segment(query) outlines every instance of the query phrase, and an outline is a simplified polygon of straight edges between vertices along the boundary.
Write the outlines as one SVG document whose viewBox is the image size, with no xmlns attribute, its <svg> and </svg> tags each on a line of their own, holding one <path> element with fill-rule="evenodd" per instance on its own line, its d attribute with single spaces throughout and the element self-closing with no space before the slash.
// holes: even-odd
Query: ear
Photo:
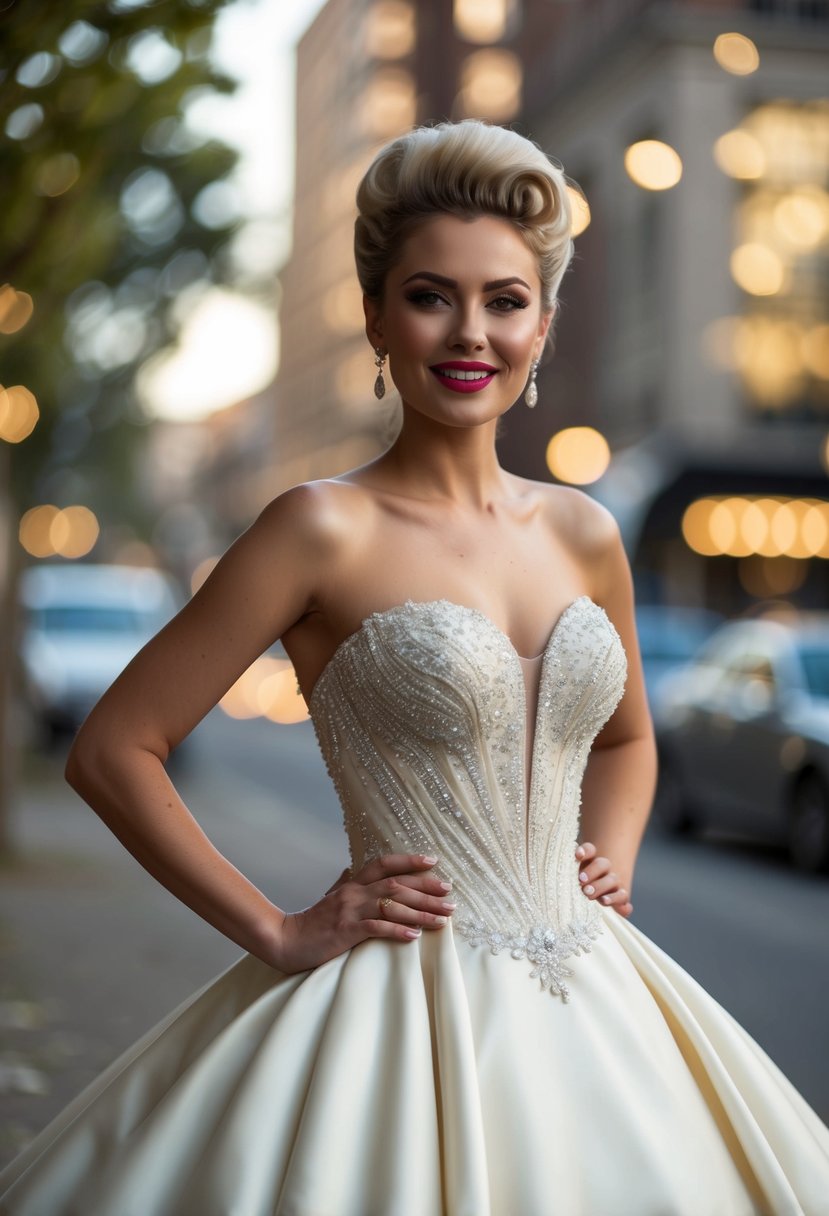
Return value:
<svg viewBox="0 0 829 1216">
<path fill-rule="evenodd" d="M 542 314 L 540 320 L 534 356 L 535 359 L 540 359 L 552 323 L 558 311 L 559 303 L 555 300 L 551 311 Z"/>
<path fill-rule="evenodd" d="M 382 314 L 378 301 L 363 294 L 362 300 L 366 326 L 367 337 L 373 348 L 386 349 L 383 335 Z"/>
</svg>

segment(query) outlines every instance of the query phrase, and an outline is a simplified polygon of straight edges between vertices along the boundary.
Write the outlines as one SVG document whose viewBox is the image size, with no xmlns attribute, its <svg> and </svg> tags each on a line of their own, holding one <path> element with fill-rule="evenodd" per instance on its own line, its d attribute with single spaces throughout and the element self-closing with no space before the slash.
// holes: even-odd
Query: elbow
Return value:
<svg viewBox="0 0 829 1216">
<path fill-rule="evenodd" d="M 114 733 L 94 710 L 81 726 L 69 750 L 64 771 L 65 781 L 82 797 L 89 803 L 93 795 L 118 766 L 121 752 Z"/>
<path fill-rule="evenodd" d="M 64 772 L 64 777 L 67 783 L 79 794 L 84 797 L 89 782 L 90 774 L 95 771 L 95 762 L 93 758 L 94 745 L 90 743 L 86 729 L 82 725 L 71 746 L 66 761 Z"/>
</svg>

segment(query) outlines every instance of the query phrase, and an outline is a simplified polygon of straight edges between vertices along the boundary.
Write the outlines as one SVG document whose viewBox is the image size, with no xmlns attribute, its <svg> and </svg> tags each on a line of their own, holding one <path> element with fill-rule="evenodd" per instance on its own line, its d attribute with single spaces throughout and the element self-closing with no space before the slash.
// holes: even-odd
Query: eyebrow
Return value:
<svg viewBox="0 0 829 1216">
<path fill-rule="evenodd" d="M 453 288 L 458 286 L 457 281 L 431 272 L 417 272 L 404 281 L 403 286 L 415 279 L 423 279 L 431 281 L 443 286 Z M 483 285 L 484 291 L 494 290 L 517 284 L 524 286 L 527 290 L 531 290 L 530 286 L 521 278 L 515 276 L 488 282 Z"/>
</svg>

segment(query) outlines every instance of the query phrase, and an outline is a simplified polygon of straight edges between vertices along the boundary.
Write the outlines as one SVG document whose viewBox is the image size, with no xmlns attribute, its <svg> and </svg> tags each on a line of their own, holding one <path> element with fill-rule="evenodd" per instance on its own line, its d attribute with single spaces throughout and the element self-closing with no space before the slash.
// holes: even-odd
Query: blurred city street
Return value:
<svg viewBox="0 0 829 1216">
<path fill-rule="evenodd" d="M 32 762 L 21 785 L 15 818 L 19 857 L 7 866 L 0 891 L 0 1159 L 6 1160 L 122 1049 L 238 956 L 238 949 L 197 918 L 143 873 L 106 829 L 62 781 L 60 754 Z M 646 837 L 637 874 L 633 922 L 663 947 L 746 1027 L 826 1120 L 829 1115 L 829 1055 L 822 1049 L 829 1017 L 829 980 L 825 928 L 829 914 L 829 880 L 796 873 L 781 852 L 711 837 L 690 841 L 670 839 L 654 824 Z M 310 722 L 283 728 L 260 720 L 239 723 L 216 711 L 197 730 L 176 779 L 186 801 L 218 847 L 279 904 L 293 910 L 315 901 L 348 862 L 336 798 L 321 763 Z"/>
<path fill-rule="evenodd" d="M 557 284 L 553 336 L 513 406 L 498 396 L 497 461 L 529 503 L 575 503 L 574 488 L 604 506 L 615 519 L 634 578 L 637 640 L 656 733 L 660 786 L 635 873 L 633 922 L 741 1023 L 829 1124 L 829 98 L 829 4 L 824 0 L 420 0 L 167 0 L 28 6 L 9 3 L 1 26 L 0 171 L 5 197 L 0 267 L 0 1167 L 115 1058 L 241 953 L 146 874 L 62 778 L 68 738 L 131 658 L 208 579 L 225 551 L 282 492 L 373 462 L 430 397 L 409 400 L 406 385 L 485 377 L 486 363 L 445 361 L 461 333 L 438 327 L 415 379 L 366 338 L 366 314 L 391 298 L 355 276 L 356 191 L 381 147 L 415 127 L 472 119 L 524 134 L 565 174 L 554 222 L 576 251 Z M 171 774 L 193 814 L 220 851 L 281 907 L 294 911 L 317 901 L 349 862 L 341 814 L 287 650 L 312 670 L 313 626 L 294 650 L 289 614 L 252 631 L 249 607 L 262 584 L 210 599 L 222 572 L 197 602 L 217 604 L 216 634 L 260 641 L 206 678 L 216 705 L 172 760 Z M 485 586 L 459 599 L 512 622 L 534 595 L 515 558 L 499 575 L 493 547 Z M 602 586 L 593 549 L 571 528 L 556 537 L 568 561 L 532 560 L 549 578 L 549 616 L 579 551 L 585 588 Z M 335 586 L 347 545 L 314 566 L 319 595 L 290 601 L 339 605 L 317 638 L 347 634 L 348 614 Z M 454 270 L 405 303 L 412 316 L 449 318 L 467 290 Z M 517 282 L 511 266 L 472 285 L 487 345 L 514 310 L 489 290 Z M 416 545 L 410 571 L 352 611 L 423 598 Z M 514 184 L 524 200 L 476 208 L 527 233 L 532 186 Z M 298 576 L 278 545 L 268 550 L 268 587 Z M 438 545 L 431 596 L 452 594 Z M 510 496 L 487 503 L 486 527 L 519 503 Z M 367 563 L 386 571 L 366 532 Z M 541 518 L 535 504 L 523 514 L 526 534 Z M 201 643 L 187 661 L 214 663 Z"/>
</svg>

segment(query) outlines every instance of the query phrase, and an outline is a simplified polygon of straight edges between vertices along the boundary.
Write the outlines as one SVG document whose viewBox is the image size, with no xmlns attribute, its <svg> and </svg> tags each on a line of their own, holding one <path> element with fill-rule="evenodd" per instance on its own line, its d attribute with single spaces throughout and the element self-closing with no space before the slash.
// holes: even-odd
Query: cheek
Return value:
<svg viewBox="0 0 829 1216">
<path fill-rule="evenodd" d="M 512 365 L 523 365 L 527 360 L 532 358 L 534 344 L 537 337 L 537 324 L 528 318 L 527 323 L 517 324 L 507 333 L 502 336 L 501 349 Z"/>
<path fill-rule="evenodd" d="M 407 354 L 414 355 L 430 351 L 443 336 L 445 331 L 445 324 L 441 323 L 439 316 L 434 314 L 413 315 L 404 319 L 397 329 L 398 348 L 401 354 Z"/>
</svg>

